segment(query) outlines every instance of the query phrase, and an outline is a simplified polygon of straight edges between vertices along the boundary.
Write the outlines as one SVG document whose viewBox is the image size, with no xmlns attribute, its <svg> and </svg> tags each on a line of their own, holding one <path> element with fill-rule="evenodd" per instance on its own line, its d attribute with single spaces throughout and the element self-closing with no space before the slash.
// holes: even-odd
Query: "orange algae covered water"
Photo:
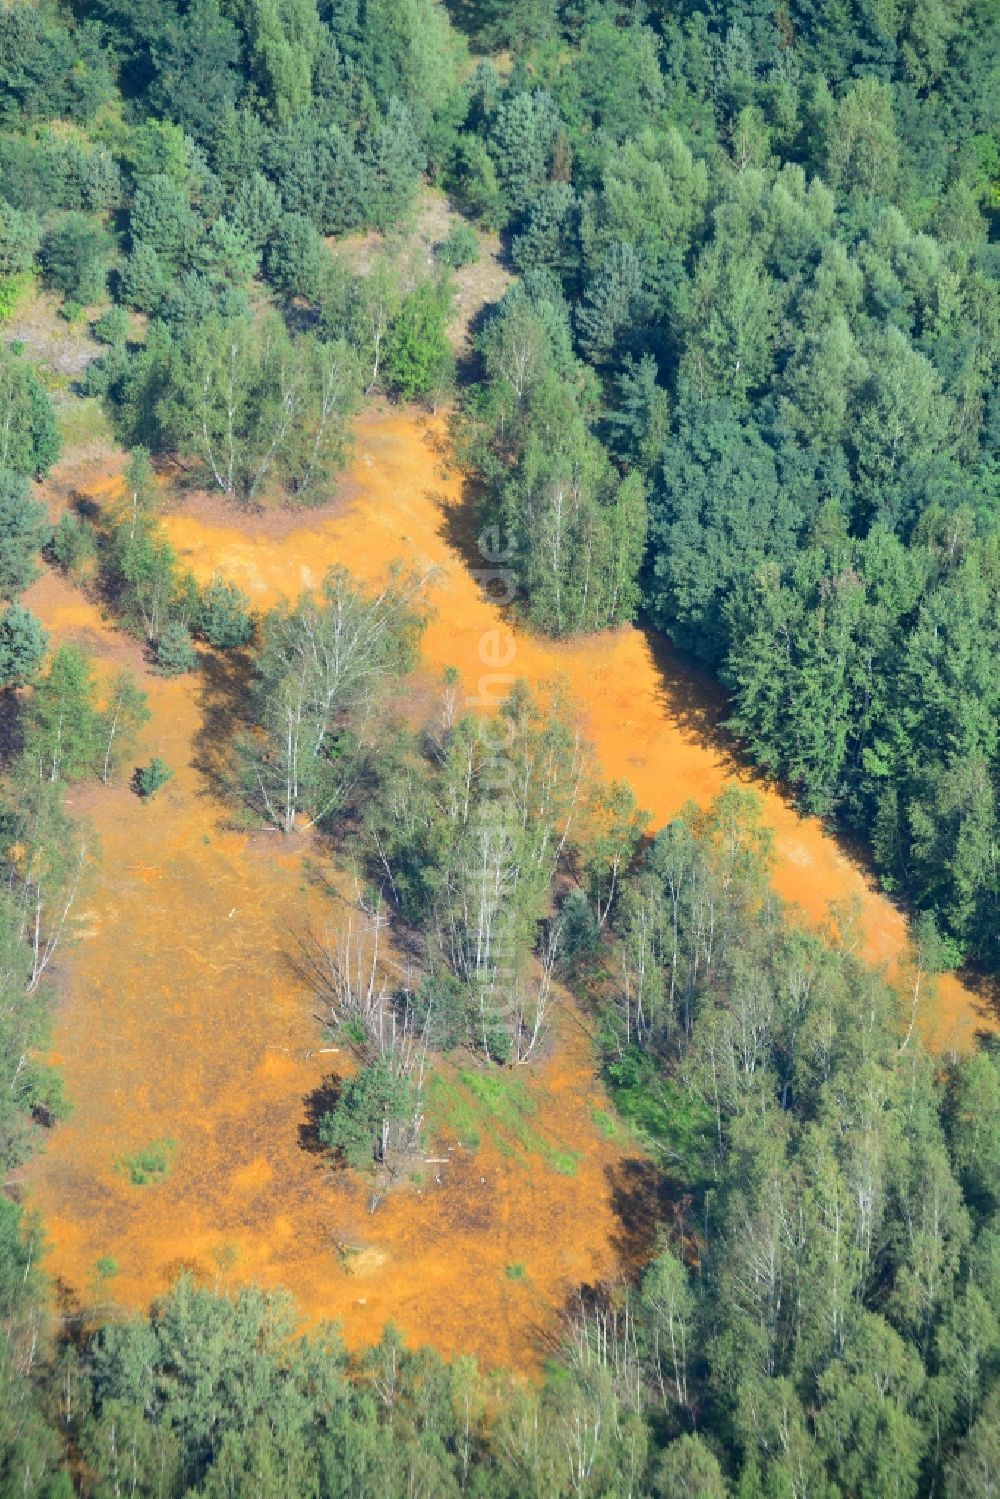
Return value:
<svg viewBox="0 0 1000 1499">
<path fill-rule="evenodd" d="M 64 995 L 54 1031 L 54 1051 L 74 1113 L 51 1133 L 32 1169 L 29 1196 L 49 1235 L 48 1269 L 66 1305 L 143 1307 L 186 1266 L 220 1286 L 253 1279 L 294 1291 L 307 1317 L 339 1320 L 351 1345 L 375 1340 L 390 1319 L 413 1341 L 526 1368 L 538 1363 L 540 1335 L 574 1286 L 612 1276 L 645 1249 L 653 1227 L 644 1168 L 595 1125 L 599 1096 L 588 1039 L 569 1011 L 558 1018 L 559 1043 L 530 1081 L 532 1154 L 487 1131 L 475 1150 L 446 1130 L 420 1175 L 371 1209 L 369 1186 L 331 1169 L 308 1145 L 308 1109 L 340 1062 L 326 1051 L 307 991 L 290 961 L 298 932 L 331 919 L 329 901 L 308 881 L 306 840 L 234 831 L 216 785 L 214 749 L 230 730 L 243 685 L 225 658 L 205 652 L 199 673 L 168 681 L 145 671 L 139 653 L 69 586 L 48 574 L 28 597 L 57 639 L 77 639 L 94 651 L 101 671 L 127 660 L 142 674 L 153 714 L 136 758 L 162 755 L 175 775 L 159 796 L 143 804 L 123 785 L 74 792 L 74 811 L 93 826 L 102 854 L 77 913 L 78 944 L 64 963 Z M 395 560 L 427 572 L 432 615 L 422 645 L 429 667 L 455 666 L 470 700 L 503 692 L 506 674 L 540 682 L 563 678 L 606 773 L 627 780 L 659 825 L 691 798 L 705 803 L 737 772 L 717 743 L 718 692 L 654 636 L 632 628 L 562 646 L 517 634 L 468 568 L 456 541 L 463 519 L 460 475 L 444 466 L 444 420 L 393 412 L 369 414 L 358 425 L 357 460 L 334 513 L 257 520 L 202 500 L 166 517 L 172 542 L 201 581 L 218 573 L 241 586 L 260 608 L 318 584 L 334 563 L 374 582 Z M 778 887 L 814 920 L 824 920 L 831 902 L 857 900 L 869 959 L 891 965 L 906 944 L 904 919 L 815 820 L 803 819 L 773 790 L 763 789 L 765 816 L 775 835 Z M 932 1046 L 966 1046 L 990 1019 L 957 980 L 948 979 L 921 1020 Z M 128 1163 L 153 1146 L 168 1165 L 162 1180 L 134 1185 Z"/>
</svg>

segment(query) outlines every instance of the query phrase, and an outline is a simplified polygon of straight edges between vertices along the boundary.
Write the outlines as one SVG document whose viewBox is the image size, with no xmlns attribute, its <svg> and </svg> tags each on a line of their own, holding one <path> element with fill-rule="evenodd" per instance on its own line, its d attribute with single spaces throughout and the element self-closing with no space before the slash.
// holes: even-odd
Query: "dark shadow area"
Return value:
<svg viewBox="0 0 1000 1499">
<path fill-rule="evenodd" d="M 660 680 L 658 698 L 665 715 L 699 746 L 711 751 L 720 762 L 726 775 L 738 776 L 763 792 L 777 793 L 791 810 L 804 819 L 812 815 L 803 807 L 793 787 L 765 772 L 756 764 L 740 739 L 726 727 L 725 719 L 731 708 L 725 689 L 717 677 L 646 621 L 640 621 Z M 883 890 L 870 845 L 862 834 L 836 815 L 818 818 L 831 838 L 835 839 L 840 853 L 869 884 L 911 921 L 916 911 L 902 894 L 893 895 Z M 995 993 L 992 1003 L 1000 1007 L 1000 995 Z"/>
<path fill-rule="evenodd" d="M 438 534 L 459 556 L 464 566 L 472 572 L 492 571 L 501 574 L 509 564 L 491 560 L 497 549 L 492 535 L 485 547 L 479 545 L 484 523 L 481 512 L 483 485 L 477 477 L 463 474 L 461 480 L 461 498 L 459 503 L 443 502 L 437 496 L 440 519 Z M 492 582 L 484 578 L 478 578 L 480 593 L 484 599 L 499 606 L 505 606 L 511 602 L 506 588 L 499 578 Z"/>
<path fill-rule="evenodd" d="M 0 763 L 11 764 L 18 758 L 24 747 L 23 715 L 18 693 L 9 689 L 0 692 Z"/>
<path fill-rule="evenodd" d="M 45 1130 L 50 1130 L 54 1128 L 58 1121 L 57 1115 L 46 1105 L 40 1102 L 35 1102 L 31 1109 L 31 1118 L 36 1125 Z"/>
<path fill-rule="evenodd" d="M 622 1275 L 613 1280 L 581 1284 L 567 1296 L 556 1322 L 537 1320 L 531 1326 L 531 1343 L 544 1358 L 564 1361 L 569 1350 L 578 1350 L 585 1341 L 597 1334 L 611 1353 L 617 1347 L 624 1349 L 629 1318 L 625 1292 L 632 1278 Z"/>
<path fill-rule="evenodd" d="M 327 1155 L 327 1148 L 320 1139 L 319 1129 L 324 1117 L 335 1109 L 339 1101 L 343 1081 L 338 1074 L 332 1073 L 323 1079 L 319 1086 L 304 1097 L 305 1120 L 298 1127 L 299 1146 L 302 1150 L 312 1155 Z"/>
<path fill-rule="evenodd" d="M 74 490 L 71 495 L 68 508 L 82 520 L 96 525 L 100 520 L 102 513 L 101 506 L 90 496 L 85 493 Z"/>
<path fill-rule="evenodd" d="M 50 1280 L 51 1293 L 59 1323 L 61 1341 L 78 1349 L 82 1348 L 91 1330 L 92 1316 L 84 1306 L 77 1292 L 61 1277 L 56 1276 Z"/>
<path fill-rule="evenodd" d="M 622 1272 L 628 1279 L 635 1279 L 656 1252 L 660 1239 L 664 1236 L 680 1244 L 690 1235 L 689 1215 L 692 1198 L 679 1182 L 671 1179 L 653 1161 L 640 1157 L 630 1157 L 606 1167 L 606 1175 L 611 1192 L 611 1204 L 620 1226 L 612 1238 Z"/>
<path fill-rule="evenodd" d="M 790 807 L 804 815 L 793 788 L 776 781 L 758 768 L 736 735 L 725 726 L 730 704 L 724 686 L 708 668 L 678 646 L 642 615 L 636 625 L 645 638 L 659 679 L 657 697 L 665 717 L 700 747 L 710 751 L 720 761 L 725 774 L 744 778 L 764 789 L 777 791 Z M 474 473 L 463 477 L 460 502 L 440 504 L 439 536 L 458 554 L 468 571 L 477 572 L 481 598 L 502 607 L 513 604 L 510 623 L 518 627 L 516 600 L 509 599 L 504 578 L 505 564 L 484 556 L 479 540 L 483 532 L 482 505 L 483 483 Z M 867 879 L 877 886 L 878 878 L 867 843 L 857 832 L 830 818 L 826 825 L 843 853 Z M 455 462 L 456 436 L 453 428 L 441 445 L 441 457 L 446 462 Z M 895 900 L 895 904 L 906 912 L 905 901 Z M 1000 994 L 989 1002 L 1000 1007 Z M 496 578 L 485 576 L 492 571 Z"/>
<path fill-rule="evenodd" d="M 499 302 L 489 300 L 475 311 L 468 320 L 466 327 L 466 342 L 456 356 L 455 371 L 456 383 L 460 389 L 465 389 L 479 382 L 483 375 L 482 363 L 477 347 L 478 338 L 494 315 Z M 505 235 L 501 237 L 501 253 L 497 260 L 504 269 L 513 271 L 510 256 L 510 237 Z"/>
<path fill-rule="evenodd" d="M 320 320 L 319 308 L 309 302 L 284 300 L 279 309 L 288 332 L 293 335 L 297 335 L 313 331 L 319 326 Z"/>
<path fill-rule="evenodd" d="M 793 787 L 770 776 L 757 766 L 744 745 L 725 723 L 731 706 L 724 686 L 710 670 L 676 645 L 646 618 L 640 617 L 637 626 L 647 643 L 658 678 L 656 697 L 665 718 L 696 745 L 710 752 L 720 764 L 725 776 L 737 777 L 764 791 L 777 793 L 791 810 L 803 817 L 808 816 Z M 483 485 L 476 475 L 463 476 L 460 502 L 440 503 L 438 534 L 460 557 L 465 567 L 476 574 L 482 599 L 502 607 L 511 606 L 508 623 L 531 634 L 517 619 L 517 601 L 508 596 L 504 564 L 484 556 L 478 540 L 484 529 L 481 504 Z M 840 852 L 869 885 L 911 921 L 915 910 L 903 895 L 884 892 L 865 831 L 847 825 L 843 819 L 833 816 L 821 820 Z M 983 1011 L 1000 1020 L 1000 986 L 990 975 L 962 972 L 959 977 L 982 997 Z M 582 637 L 571 637 L 579 646 Z"/>
<path fill-rule="evenodd" d="M 964 986 L 975 995 L 978 1009 L 984 1020 L 988 1018 L 994 1022 L 1000 1024 L 1000 975 L 984 969 L 970 967 L 958 971 L 958 975 Z M 980 1030 L 975 1033 L 980 1046 L 997 1044 L 997 1037 L 992 1031 Z"/>
<path fill-rule="evenodd" d="M 234 796 L 233 738 L 247 727 L 247 714 L 252 682 L 251 658 L 246 650 L 214 651 L 199 651 L 199 703 L 201 723 L 193 742 L 193 765 L 208 781 L 211 794 L 225 800 Z"/>
<path fill-rule="evenodd" d="M 733 772 L 752 771 L 753 767 L 741 752 L 739 742 L 723 723 L 730 708 L 725 691 L 718 679 L 692 657 L 675 646 L 666 635 L 644 620 L 640 620 L 639 627 L 645 637 L 660 680 L 658 697 L 667 718 L 676 724 L 700 746 L 711 749 Z"/>
<path fill-rule="evenodd" d="M 483 33 L 488 32 L 490 25 L 495 19 L 495 7 L 480 0 L 445 0 L 445 7 L 453 25 L 475 43 L 489 43 L 489 37 Z"/>
<path fill-rule="evenodd" d="M 315 1011 L 314 1017 L 322 1026 L 330 1023 L 318 1010 L 330 1002 L 332 976 L 328 950 L 328 937 L 318 937 L 309 927 L 296 931 L 289 931 L 287 943 L 283 945 L 281 953 L 282 963 L 289 976 L 311 995 Z M 329 885 L 323 884 L 326 891 L 332 895 L 336 893 Z"/>
</svg>

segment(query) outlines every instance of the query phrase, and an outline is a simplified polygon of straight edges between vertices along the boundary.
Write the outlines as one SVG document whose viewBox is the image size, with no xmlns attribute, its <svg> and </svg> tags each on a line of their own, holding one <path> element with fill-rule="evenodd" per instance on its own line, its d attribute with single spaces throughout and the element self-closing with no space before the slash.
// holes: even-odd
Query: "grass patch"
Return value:
<svg viewBox="0 0 1000 1499">
<path fill-rule="evenodd" d="M 101 401 L 92 397 L 81 397 L 58 402 L 56 410 L 63 451 L 68 453 L 96 442 L 113 444 L 114 438 L 106 412 Z"/>
<path fill-rule="evenodd" d="M 615 1144 L 622 1150 L 645 1151 L 649 1149 L 650 1136 L 635 1127 L 616 1107 L 617 1094 L 615 1100 L 610 1102 L 603 1098 L 591 1101 L 589 1109 L 591 1119 L 596 1132 L 604 1139 Z"/>
<path fill-rule="evenodd" d="M 508 1071 L 467 1069 L 459 1074 L 460 1082 L 483 1108 L 498 1128 L 518 1136 L 524 1132 L 526 1118 L 538 1109 L 523 1079 Z"/>
<path fill-rule="evenodd" d="M 623 1133 L 621 1122 L 613 1113 L 606 1108 L 597 1104 L 592 1104 L 590 1110 L 592 1120 L 597 1130 L 605 1139 L 612 1140 L 619 1139 Z"/>
<path fill-rule="evenodd" d="M 526 1278 L 526 1268 L 524 1264 L 518 1262 L 510 1264 L 506 1267 L 506 1276 L 509 1281 L 514 1282 L 523 1282 Z"/>
<path fill-rule="evenodd" d="M 116 1163 L 118 1169 L 127 1173 L 132 1184 L 137 1186 L 154 1185 L 164 1181 L 169 1171 L 173 1151 L 176 1147 L 172 1140 L 153 1141 L 147 1146 L 129 1156 L 120 1157 Z"/>
<path fill-rule="evenodd" d="M 461 1144 L 473 1150 L 477 1149 L 481 1143 L 481 1132 L 482 1120 L 474 1099 L 458 1084 L 436 1072 L 431 1078 L 428 1085 L 428 1113 L 433 1130 L 438 1133 L 446 1132 L 455 1136 Z"/>
<path fill-rule="evenodd" d="M 99 1258 L 95 1263 L 95 1274 L 98 1281 L 103 1282 L 115 1276 L 119 1270 L 118 1263 L 114 1256 L 106 1255 Z"/>
<path fill-rule="evenodd" d="M 564 1175 L 576 1175 L 580 1158 L 579 1153 L 544 1136 L 530 1121 L 537 1112 L 537 1103 L 523 1078 L 505 1069 L 476 1070 L 466 1069 L 449 1076 L 438 1073 L 432 1078 L 429 1088 L 429 1120 L 435 1133 L 453 1135 L 466 1147 L 475 1149 L 487 1139 L 504 1155 L 511 1158 L 540 1157 L 551 1170 Z"/>
</svg>

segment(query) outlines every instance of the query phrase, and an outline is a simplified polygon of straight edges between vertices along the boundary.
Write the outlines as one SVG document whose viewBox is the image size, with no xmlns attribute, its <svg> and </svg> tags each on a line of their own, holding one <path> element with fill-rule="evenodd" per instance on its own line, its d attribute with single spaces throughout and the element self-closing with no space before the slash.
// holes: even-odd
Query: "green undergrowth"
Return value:
<svg viewBox="0 0 1000 1499">
<path fill-rule="evenodd" d="M 603 1073 L 620 1120 L 615 1121 L 613 1114 L 606 1117 L 619 1128 L 629 1127 L 644 1148 L 666 1169 L 693 1188 L 706 1186 L 711 1179 L 713 1168 L 713 1119 L 709 1108 L 664 1073 L 654 1058 L 631 1046 L 621 1056 L 607 1062 Z"/>
<path fill-rule="evenodd" d="M 428 1118 L 433 1133 L 439 1136 L 454 1136 L 466 1147 L 476 1149 L 485 1141 L 492 1143 L 503 1155 L 515 1159 L 538 1157 L 554 1172 L 568 1176 L 575 1176 L 581 1156 L 579 1152 L 544 1135 L 533 1121 L 539 1105 L 524 1079 L 507 1070 L 483 1071 L 464 1069 L 451 1074 L 436 1074 L 429 1086 Z"/>
<path fill-rule="evenodd" d="M 94 397 L 75 397 L 58 403 L 55 407 L 63 454 L 71 455 L 77 450 L 99 443 L 112 446 L 115 440 L 109 419 L 102 403 Z"/>
<path fill-rule="evenodd" d="M 156 1185 L 164 1181 L 169 1171 L 176 1142 L 170 1140 L 154 1141 L 131 1155 L 120 1157 L 116 1163 L 117 1169 L 127 1174 L 132 1184 L 137 1186 Z"/>
</svg>

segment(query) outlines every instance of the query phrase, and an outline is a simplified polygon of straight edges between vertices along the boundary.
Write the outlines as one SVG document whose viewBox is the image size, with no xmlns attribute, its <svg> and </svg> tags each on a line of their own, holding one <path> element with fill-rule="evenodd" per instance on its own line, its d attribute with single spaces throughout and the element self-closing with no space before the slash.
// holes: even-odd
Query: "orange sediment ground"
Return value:
<svg viewBox="0 0 1000 1499">
<path fill-rule="evenodd" d="M 254 534 L 253 521 L 213 525 L 191 512 L 176 513 L 167 521 L 172 540 L 201 582 L 218 571 L 264 605 L 317 584 L 328 567 L 339 563 L 364 580 L 377 580 L 394 560 L 432 573 L 427 592 L 435 611 L 423 640 L 424 658 L 431 667 L 455 666 L 470 697 L 503 695 L 505 675 L 536 683 L 563 679 L 582 713 L 585 731 L 607 776 L 627 781 L 657 827 L 672 818 L 689 799 L 705 804 L 733 779 L 754 781 L 775 839 L 777 889 L 816 921 L 825 921 L 832 903 L 857 902 L 865 958 L 891 969 L 907 943 L 903 913 L 875 889 L 861 867 L 816 818 L 804 818 L 776 789 L 747 774 L 726 752 L 717 728 L 724 708 L 718 684 L 688 664 L 656 632 L 629 627 L 563 644 L 512 632 L 506 612 L 483 595 L 502 592 L 502 564 L 479 561 L 482 577 L 475 578 L 459 548 L 474 554 L 462 500 L 462 475 L 447 466 L 444 421 L 382 412 L 361 420 L 352 483 L 360 498 L 343 513 L 312 530 L 308 524 L 275 540 Z M 935 1049 L 970 1046 L 977 1031 L 996 1027 L 992 1010 L 958 980 L 940 977 L 934 1002 L 921 1017 L 926 1039 Z M 512 659 L 500 671 L 494 663 L 509 652 Z"/>
<path fill-rule="evenodd" d="M 222 1286 L 251 1279 L 292 1290 L 308 1318 L 339 1320 L 351 1345 L 374 1341 L 390 1319 L 414 1342 L 431 1341 L 444 1352 L 472 1351 L 485 1361 L 531 1367 L 556 1311 L 575 1286 L 614 1275 L 641 1253 L 653 1216 L 644 1165 L 594 1123 L 600 1100 L 589 1040 L 569 1011 L 558 1018 L 560 1044 L 532 1078 L 531 1133 L 552 1149 L 539 1155 L 486 1136 L 475 1151 L 446 1132 L 420 1176 L 369 1210 L 370 1188 L 302 1146 L 309 1100 L 336 1069 L 292 960 L 297 932 L 331 919 L 328 901 L 309 880 L 303 841 L 234 832 L 211 776 L 212 747 L 231 725 L 235 684 L 223 659 L 206 653 L 201 672 L 170 682 L 143 671 L 139 652 L 72 588 L 48 574 L 28 598 L 57 639 L 76 638 L 109 663 L 129 659 L 143 675 L 153 714 L 138 756 L 162 755 L 175 778 L 147 805 L 122 785 L 77 792 L 73 809 L 93 826 L 102 855 L 80 909 L 52 1043 L 74 1114 L 52 1131 L 31 1172 L 29 1196 L 49 1235 L 48 1269 L 67 1305 L 143 1307 L 186 1266 Z M 473 703 L 509 642 L 514 655 L 501 674 L 566 683 L 605 773 L 628 781 L 656 826 L 692 798 L 704 803 L 739 772 L 718 744 L 719 695 L 656 638 L 635 628 L 562 646 L 509 632 L 504 609 L 489 601 L 454 540 L 463 523 L 461 475 L 445 465 L 444 421 L 391 411 L 362 418 L 345 502 L 330 514 L 257 521 L 203 500 L 167 515 L 170 538 L 200 581 L 218 573 L 243 587 L 259 608 L 318 584 L 334 563 L 371 582 L 396 561 L 426 572 L 433 614 L 422 642 L 428 667 L 454 666 Z M 831 902 L 857 901 L 866 957 L 891 967 L 905 946 L 905 921 L 818 822 L 800 817 L 775 791 L 759 787 L 775 838 L 778 888 L 815 920 L 824 920 Z M 979 1000 L 955 979 L 946 979 L 921 1019 L 933 1047 L 965 1046 L 992 1021 Z M 170 1163 L 164 1181 L 136 1187 L 122 1162 L 156 1142 L 163 1143 Z M 574 1153 L 574 1175 L 551 1163 Z"/>
<path fill-rule="evenodd" d="M 332 1170 L 308 1144 L 309 1102 L 343 1063 L 328 1051 L 295 962 L 297 936 L 338 922 L 329 897 L 308 880 L 304 840 L 234 832 L 202 769 L 205 729 L 218 730 L 220 686 L 207 673 L 180 679 L 143 678 L 153 715 L 139 756 L 158 753 L 175 769 L 174 779 L 145 805 L 123 785 L 89 787 L 72 801 L 100 844 L 100 858 L 81 904 L 52 1053 L 73 1106 L 72 1116 L 52 1131 L 31 1172 L 30 1203 L 42 1216 L 48 1241 L 47 1268 L 65 1310 L 144 1306 L 187 1267 L 210 1284 L 258 1283 L 293 1290 L 309 1320 L 339 1320 L 351 1345 L 374 1341 L 390 1319 L 415 1343 L 431 1341 L 446 1354 L 472 1350 L 488 1363 L 531 1365 L 537 1358 L 537 1338 L 571 1286 L 615 1274 L 621 1228 L 615 1206 L 636 1174 L 593 1122 L 600 1101 L 588 1039 L 569 1015 L 561 1018 L 559 1046 L 534 1086 L 530 1133 L 552 1153 L 579 1153 L 571 1176 L 509 1142 L 484 1138 L 475 1150 L 449 1129 L 429 1150 L 418 1181 L 405 1184 L 370 1211 L 370 1187 L 359 1178 Z M 141 657 L 70 588 L 50 574 L 30 598 L 56 637 L 78 639 L 94 651 L 99 668 L 125 654 L 141 669 Z M 130 1179 L 128 1162 L 152 1145 L 163 1146 L 169 1165 L 165 1180 L 137 1187 Z M 514 1283 L 505 1272 L 523 1265 L 524 1278 Z"/>
</svg>

